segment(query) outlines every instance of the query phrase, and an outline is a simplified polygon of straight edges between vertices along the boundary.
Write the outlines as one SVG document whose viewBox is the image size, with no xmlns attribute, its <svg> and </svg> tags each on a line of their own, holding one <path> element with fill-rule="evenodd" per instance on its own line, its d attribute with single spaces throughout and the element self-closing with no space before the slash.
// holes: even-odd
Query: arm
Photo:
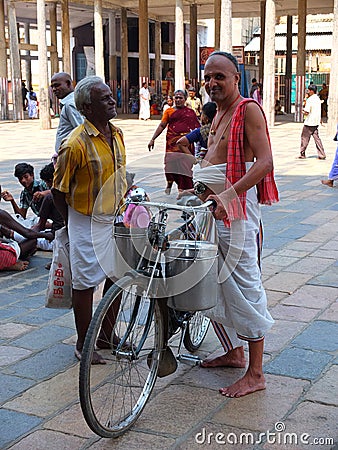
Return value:
<svg viewBox="0 0 338 450">
<path fill-rule="evenodd" d="M 149 141 L 148 146 L 149 151 L 151 151 L 154 147 L 154 142 L 157 137 L 161 134 L 166 127 L 167 126 L 167 122 L 163 121 L 161 121 L 159 125 L 155 131 L 153 136 L 151 140 Z"/>
<path fill-rule="evenodd" d="M 216 219 L 222 219 L 226 217 L 226 210 L 228 203 L 239 195 L 245 192 L 254 186 L 273 169 L 273 161 L 272 154 L 266 129 L 266 124 L 262 113 L 258 105 L 250 102 L 247 107 L 245 119 L 245 138 L 244 142 L 245 152 L 245 157 L 246 161 L 255 161 L 252 166 L 241 179 L 236 182 L 233 186 L 217 196 L 212 195 L 208 198 L 216 200 L 217 206 L 214 211 Z"/>
<path fill-rule="evenodd" d="M 25 208 L 20 208 L 16 202 L 13 196 L 10 192 L 6 190 L 7 191 L 3 191 L 1 195 L 1 198 L 6 201 L 10 201 L 13 208 L 14 213 L 17 214 L 21 215 L 24 218 L 26 218 L 27 214 L 27 209 Z"/>
<path fill-rule="evenodd" d="M 52 192 L 54 203 L 56 208 L 57 208 L 64 220 L 66 225 L 68 224 L 68 206 L 65 199 L 66 198 L 66 194 L 54 188 L 52 188 L 51 192 Z"/>
<path fill-rule="evenodd" d="M 186 136 L 184 136 L 180 138 L 176 143 L 180 151 L 183 153 L 189 154 L 191 157 L 191 151 L 190 153 L 188 146 L 189 148 L 190 142 Z"/>
<path fill-rule="evenodd" d="M 83 117 L 79 112 L 74 105 L 70 103 L 71 104 L 66 104 L 63 109 L 67 108 L 66 109 L 65 113 L 69 122 L 73 128 L 75 128 L 84 122 L 84 118 Z"/>
</svg>

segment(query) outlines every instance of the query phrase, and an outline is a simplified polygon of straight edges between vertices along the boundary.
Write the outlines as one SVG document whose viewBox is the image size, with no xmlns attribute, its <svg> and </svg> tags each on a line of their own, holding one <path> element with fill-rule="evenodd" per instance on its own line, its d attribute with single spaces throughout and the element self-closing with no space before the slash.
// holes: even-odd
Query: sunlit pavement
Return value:
<svg viewBox="0 0 338 450">
<path fill-rule="evenodd" d="M 271 131 L 276 176 L 281 198 L 280 202 L 270 207 L 263 207 L 264 228 L 263 279 L 275 325 L 267 335 L 264 358 L 267 389 L 240 399 L 228 399 L 218 394 L 218 388 L 230 384 L 244 372 L 240 369 L 206 369 L 180 364 L 176 374 L 158 380 L 150 402 L 131 432 L 116 440 L 102 439 L 92 433 L 84 422 L 78 400 L 78 363 L 74 356 L 75 331 L 72 311 L 45 309 L 44 298 L 48 273 L 44 266 L 51 258 L 51 254 L 39 251 L 31 260 L 28 271 L 20 273 L 0 273 L 0 443 L 1 448 L 36 450 L 57 449 L 186 449 L 235 447 L 247 449 L 308 448 L 310 443 L 317 448 L 332 448 L 337 441 L 338 257 L 338 189 L 322 186 L 320 180 L 327 177 L 335 152 L 336 144 L 323 126 L 319 128 L 327 155 L 326 161 L 318 161 L 313 140 L 309 145 L 306 160 L 297 160 L 302 124 L 290 122 L 291 117 L 282 116 Z M 38 120 L 28 120 L 18 123 L 0 122 L 0 141 L 1 185 L 19 199 L 20 187 L 13 175 L 14 164 L 25 161 L 33 164 L 37 178 L 42 167 L 50 162 L 58 120 L 53 118 L 53 130 L 42 131 Z M 164 134 L 157 139 L 154 151 L 149 153 L 147 145 L 159 120 L 140 121 L 135 118 L 118 118 L 115 122 L 124 132 L 129 170 L 136 173 L 136 182 L 146 189 L 152 198 L 175 202 L 176 190 L 169 197 L 163 194 L 165 183 L 163 172 Z M 221 349 L 211 329 L 199 353 L 202 358 Z M 10 205 L 2 201 L 1 207 L 11 212 Z"/>
</svg>

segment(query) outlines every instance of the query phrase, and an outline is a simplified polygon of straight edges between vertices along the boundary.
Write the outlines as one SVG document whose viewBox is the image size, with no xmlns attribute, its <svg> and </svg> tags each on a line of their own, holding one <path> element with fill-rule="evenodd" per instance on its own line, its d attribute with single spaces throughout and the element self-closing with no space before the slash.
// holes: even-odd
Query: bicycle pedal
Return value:
<svg viewBox="0 0 338 450">
<path fill-rule="evenodd" d="M 201 361 L 201 359 L 199 356 L 188 354 L 180 354 L 175 358 L 181 362 L 189 363 L 193 365 L 199 365 Z"/>
</svg>

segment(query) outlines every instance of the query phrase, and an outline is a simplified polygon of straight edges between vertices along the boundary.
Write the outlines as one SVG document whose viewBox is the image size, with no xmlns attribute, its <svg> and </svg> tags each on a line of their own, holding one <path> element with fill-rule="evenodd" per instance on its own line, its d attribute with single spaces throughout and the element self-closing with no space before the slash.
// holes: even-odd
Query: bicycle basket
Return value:
<svg viewBox="0 0 338 450">
<path fill-rule="evenodd" d="M 170 242 L 170 246 L 165 255 L 166 261 L 166 284 L 169 295 L 168 302 L 168 306 L 174 309 L 184 311 L 193 311 L 210 309 L 216 305 L 217 299 L 218 252 L 217 245 L 208 241 L 179 240 Z"/>
</svg>

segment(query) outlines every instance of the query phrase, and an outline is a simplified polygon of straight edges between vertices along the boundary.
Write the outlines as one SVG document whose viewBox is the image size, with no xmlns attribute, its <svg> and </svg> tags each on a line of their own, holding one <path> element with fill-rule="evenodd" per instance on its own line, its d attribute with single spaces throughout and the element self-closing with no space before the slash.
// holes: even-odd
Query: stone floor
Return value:
<svg viewBox="0 0 338 450">
<path fill-rule="evenodd" d="M 132 430 L 116 440 L 102 439 L 92 433 L 83 419 L 78 400 L 78 364 L 73 354 L 75 337 L 72 311 L 45 309 L 44 297 L 48 273 L 44 266 L 52 256 L 46 252 L 38 252 L 32 259 L 26 273 L 0 273 L 0 448 L 17 450 L 134 449 L 171 449 L 188 450 L 202 448 L 218 449 L 227 444 L 245 449 L 258 449 L 325 448 L 337 448 L 338 257 L 338 191 L 321 185 L 320 180 L 328 175 L 335 152 L 335 144 L 322 125 L 320 132 L 327 154 L 327 161 L 317 161 L 314 143 L 310 143 L 306 160 L 296 160 L 299 150 L 301 124 L 293 123 L 291 117 L 279 116 L 276 125 L 271 131 L 276 176 L 281 198 L 279 203 L 271 207 L 263 207 L 265 234 L 263 261 L 263 279 L 275 325 L 267 335 L 264 357 L 267 389 L 240 399 L 227 399 L 218 394 L 218 388 L 234 381 L 244 371 L 237 369 L 204 369 L 181 364 L 176 373 L 157 382 L 150 401 Z M 57 120 L 53 120 L 53 130 L 39 130 L 39 121 L 28 120 L 18 123 L 0 123 L 0 138 L 1 186 L 19 197 L 20 187 L 12 175 L 15 163 L 26 161 L 34 165 L 37 178 L 41 168 L 49 162 L 53 149 Z M 125 134 L 129 170 L 136 172 L 136 178 L 155 200 L 163 197 L 163 163 L 164 135 L 157 139 L 154 152 L 148 153 L 147 144 L 159 122 L 120 118 L 115 121 Z M 202 357 L 221 349 L 211 329 L 199 353 Z M 174 191 L 166 200 L 176 202 Z M 1 207 L 10 211 L 9 205 L 1 201 Z"/>
</svg>

